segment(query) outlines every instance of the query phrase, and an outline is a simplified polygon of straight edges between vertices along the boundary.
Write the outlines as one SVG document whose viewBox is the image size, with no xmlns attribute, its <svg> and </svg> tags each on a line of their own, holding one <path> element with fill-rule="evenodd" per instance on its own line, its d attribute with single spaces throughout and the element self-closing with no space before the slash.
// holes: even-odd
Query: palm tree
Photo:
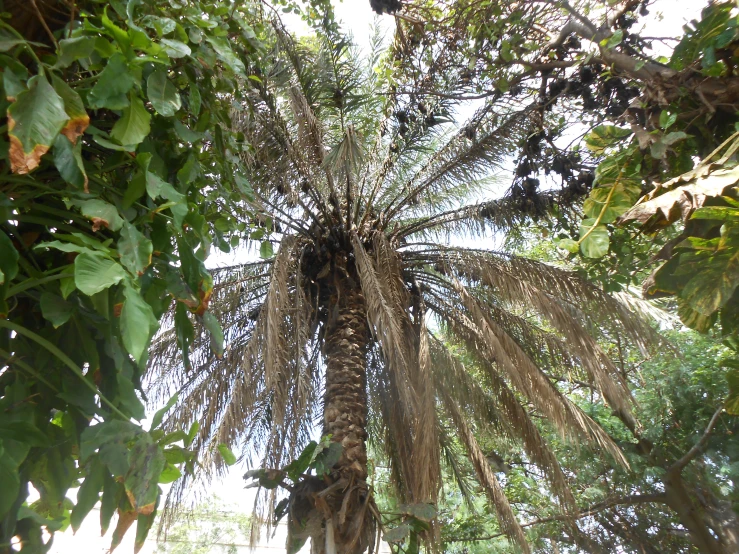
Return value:
<svg viewBox="0 0 739 554">
<path fill-rule="evenodd" d="M 505 158 L 530 132 L 527 107 L 505 116 L 493 102 L 485 105 L 462 127 L 450 125 L 448 100 L 403 100 L 379 93 L 387 87 L 378 70 L 393 62 L 376 54 L 363 58 L 326 15 L 315 40 L 297 42 L 277 23 L 273 24 L 274 49 L 253 72 L 242 109 L 235 112 L 235 121 L 251 148 L 241 161 L 243 176 L 253 189 L 252 207 L 277 246 L 273 258 L 216 270 L 210 309 L 219 316 L 226 333 L 226 352 L 220 359 L 211 353 L 206 340 L 196 338 L 190 348 L 190 364 L 183 368 L 176 355 L 178 339 L 174 330 L 160 336 L 152 354 L 154 390 L 161 396 L 179 390 L 179 409 L 169 423 L 174 427 L 196 420 L 201 424 L 195 444 L 205 461 L 224 467 L 215 446 L 222 442 L 243 453 L 246 463 L 267 468 L 281 468 L 306 446 L 317 426 L 344 448 L 327 479 L 307 478 L 291 491 L 289 510 L 291 541 L 312 538 L 313 552 L 363 553 L 376 543 L 377 517 L 368 480 L 368 443 L 389 461 L 399 500 L 408 503 L 436 502 L 443 463 L 455 467 L 455 442 L 463 446 L 506 534 L 528 553 L 525 536 L 476 437 L 479 430 L 505 434 L 522 444 L 530 460 L 545 469 L 552 493 L 566 510 L 574 507 L 565 476 L 531 416 L 541 416 L 565 436 L 585 440 L 623 464 L 626 459 L 604 431 L 555 387 L 545 371 L 581 372 L 595 382 L 610 406 L 634 427 L 628 390 L 595 338 L 626 335 L 639 342 L 646 332 L 621 304 L 569 272 L 491 249 L 444 246 L 439 238 L 461 232 L 493 240 L 485 231 L 502 232 L 541 216 L 561 198 L 556 191 L 525 197 L 520 194 L 466 206 L 470 193 L 480 194 Z"/>
</svg>

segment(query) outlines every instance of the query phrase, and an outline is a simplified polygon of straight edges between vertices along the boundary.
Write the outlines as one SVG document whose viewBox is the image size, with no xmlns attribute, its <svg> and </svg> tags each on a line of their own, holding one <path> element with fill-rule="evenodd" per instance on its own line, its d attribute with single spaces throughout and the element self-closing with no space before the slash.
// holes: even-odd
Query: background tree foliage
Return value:
<svg viewBox="0 0 739 554">
<path fill-rule="evenodd" d="M 119 513 L 112 548 L 136 520 L 136 549 L 140 548 L 154 518 L 161 495 L 160 483 L 172 482 L 196 463 L 188 450 L 198 425 L 165 434 L 159 427 L 164 414 L 156 414 L 147 430 L 139 424 L 145 415 L 141 385 L 150 343 L 171 304 L 182 363 L 186 367 L 196 321 L 207 329 L 211 347 L 219 356 L 223 350 L 223 332 L 208 308 L 213 282 L 203 263 L 214 246 L 225 252 L 238 243 L 248 217 L 242 201 L 251 194 L 248 185 L 231 170 L 245 144 L 232 130 L 233 100 L 249 76 L 250 60 L 262 51 L 257 7 L 217 2 L 155 3 L 135 2 L 19 2 L 6 0 L 0 27 L 0 69 L 2 73 L 2 113 L 7 115 L 0 157 L 0 487 L 0 551 L 7 552 L 13 536 L 22 552 L 46 552 L 52 541 L 43 543 L 41 530 L 76 529 L 96 502 L 101 499 L 101 525 L 104 533 L 114 513 Z M 75 505 L 66 497 L 73 488 L 78 490 Z M 33 502 L 31 487 L 39 494 Z"/>
</svg>

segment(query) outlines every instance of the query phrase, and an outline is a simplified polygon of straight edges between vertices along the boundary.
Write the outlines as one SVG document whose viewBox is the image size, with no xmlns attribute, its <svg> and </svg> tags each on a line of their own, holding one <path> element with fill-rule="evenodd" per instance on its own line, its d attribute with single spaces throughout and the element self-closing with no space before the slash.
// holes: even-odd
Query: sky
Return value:
<svg viewBox="0 0 739 554">
<path fill-rule="evenodd" d="M 683 25 L 699 15 L 699 11 L 707 3 L 699 0 L 658 0 L 651 9 L 650 15 L 645 19 L 645 36 L 679 37 Z M 94 554 L 106 552 L 110 544 L 110 531 L 106 537 L 101 537 L 97 512 L 92 512 L 83 525 L 77 536 L 72 536 L 71 530 L 58 534 L 50 554 Z M 370 31 L 377 17 L 370 7 L 369 0 L 346 0 L 342 2 L 333 0 L 337 19 L 354 37 L 357 45 L 366 50 L 369 44 Z M 216 494 L 234 509 L 238 507 L 248 514 L 253 504 L 254 489 L 245 489 L 241 476 L 247 468 L 238 465 L 224 478 L 211 484 L 208 492 Z M 208 259 L 211 267 L 232 265 L 254 254 L 242 251 L 235 254 L 226 255 L 219 253 Z M 310 29 L 296 16 L 289 16 L 284 20 L 289 29 L 297 34 L 308 34 Z M 266 548 L 257 552 L 284 553 L 284 536 L 281 532 Z M 379 18 L 381 29 L 391 38 L 395 19 L 386 15 Z M 133 551 L 133 540 L 134 530 L 131 529 L 118 551 L 127 554 Z M 655 42 L 657 55 L 669 54 L 669 49 Z M 141 554 L 150 554 L 154 552 L 154 544 L 148 543 Z"/>
</svg>

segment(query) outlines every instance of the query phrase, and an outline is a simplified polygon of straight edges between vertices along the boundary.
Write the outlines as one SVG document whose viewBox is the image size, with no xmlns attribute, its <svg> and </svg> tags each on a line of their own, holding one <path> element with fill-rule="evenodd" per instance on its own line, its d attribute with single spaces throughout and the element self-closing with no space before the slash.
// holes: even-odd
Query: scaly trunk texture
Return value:
<svg viewBox="0 0 739 554">
<path fill-rule="evenodd" d="M 346 285 L 336 290 L 333 321 L 329 320 L 325 340 L 326 378 L 324 402 L 324 435 L 331 434 L 333 441 L 341 443 L 343 450 L 342 456 L 335 468 L 342 478 L 363 482 L 367 478 L 366 429 L 367 407 L 366 374 L 367 319 L 364 299 L 359 288 L 354 284 L 342 279 L 339 283 Z"/>
<path fill-rule="evenodd" d="M 327 478 L 306 481 L 302 489 L 293 491 L 288 543 L 295 537 L 311 537 L 312 554 L 362 554 L 373 548 L 376 535 L 376 523 L 373 515 L 374 505 L 367 482 L 366 422 L 367 418 L 366 362 L 368 327 L 365 303 L 357 280 L 345 275 L 337 278 L 329 309 L 329 317 L 326 325 L 324 353 L 326 368 L 323 435 L 331 434 L 331 441 L 341 443 L 343 450 L 340 458 Z"/>
</svg>

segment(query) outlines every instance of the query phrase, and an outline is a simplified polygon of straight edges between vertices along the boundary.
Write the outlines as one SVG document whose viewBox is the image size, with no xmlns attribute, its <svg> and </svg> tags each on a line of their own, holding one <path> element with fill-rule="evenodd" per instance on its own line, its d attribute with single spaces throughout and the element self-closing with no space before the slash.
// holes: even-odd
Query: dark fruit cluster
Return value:
<svg viewBox="0 0 739 554">
<path fill-rule="evenodd" d="M 442 115 L 422 102 L 418 102 L 416 105 L 408 104 L 394 111 L 392 115 L 397 123 L 397 132 L 402 137 L 406 137 L 414 128 L 413 126 L 420 122 L 421 129 L 427 129 L 444 122 L 445 120 Z M 399 146 L 397 142 L 393 142 L 390 147 L 391 152 L 395 153 L 399 151 Z M 385 136 L 388 130 L 388 126 L 384 124 L 381 127 L 381 136 Z"/>
<path fill-rule="evenodd" d="M 550 111 L 558 100 L 563 97 L 582 99 L 583 107 L 586 111 L 599 111 L 610 117 L 619 117 L 628 109 L 632 99 L 640 95 L 638 87 L 628 85 L 624 80 L 616 77 L 605 77 L 603 65 L 597 64 L 582 66 L 577 72 L 568 78 L 562 77 L 551 80 L 547 89 L 547 95 L 540 99 L 540 104 Z"/>
<path fill-rule="evenodd" d="M 386 13 L 390 14 L 394 13 L 398 11 L 402 8 L 402 4 L 400 0 L 370 0 L 370 5 L 373 11 L 381 15 Z"/>
<path fill-rule="evenodd" d="M 592 171 L 588 168 L 583 166 L 580 156 L 577 152 L 561 152 L 553 146 L 545 146 L 543 142 L 549 142 L 547 134 L 543 131 L 530 135 L 522 145 L 522 155 L 516 167 L 514 185 L 511 192 L 513 198 L 524 212 L 537 215 L 546 207 L 544 200 L 540 199 L 538 194 L 539 180 L 535 177 L 542 169 L 546 175 L 555 174 L 560 176 L 562 183 L 562 199 L 567 202 L 586 195 L 592 187 L 594 176 Z"/>
<path fill-rule="evenodd" d="M 528 215 L 535 216 L 539 216 L 544 215 L 546 208 L 546 202 L 544 198 L 539 195 L 539 188 L 540 182 L 537 178 L 529 177 L 515 181 L 512 187 L 510 196 L 518 210 Z"/>
</svg>

